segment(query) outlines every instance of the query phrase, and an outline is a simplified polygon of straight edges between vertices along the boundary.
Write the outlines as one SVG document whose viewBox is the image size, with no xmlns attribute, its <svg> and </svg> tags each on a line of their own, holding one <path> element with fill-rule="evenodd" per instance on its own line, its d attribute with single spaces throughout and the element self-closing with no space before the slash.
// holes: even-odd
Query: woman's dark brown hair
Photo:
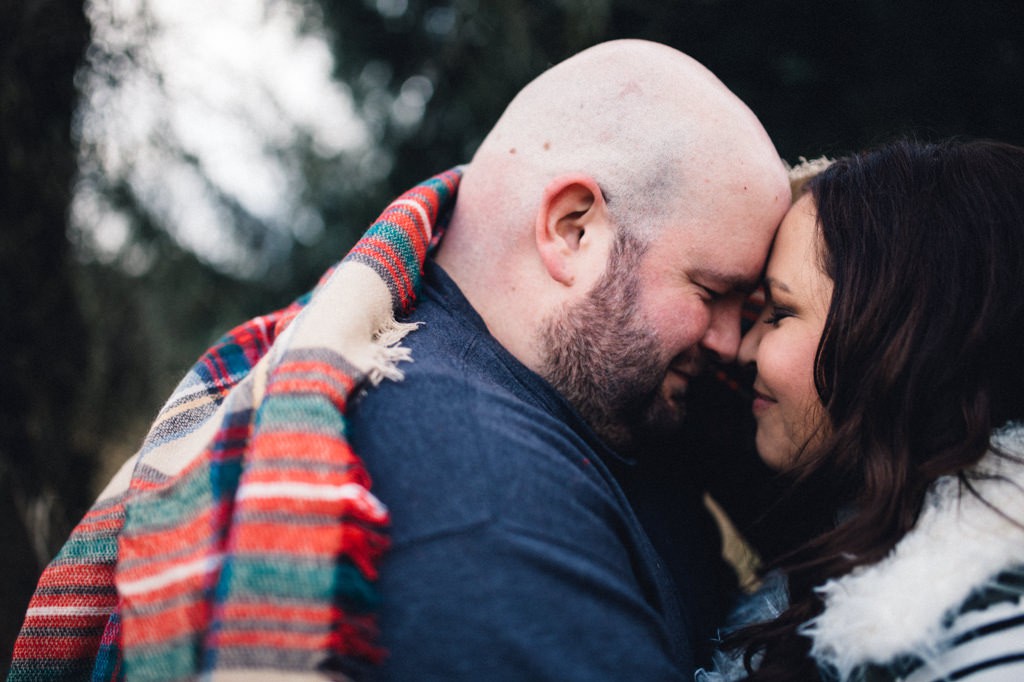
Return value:
<svg viewBox="0 0 1024 682">
<path fill-rule="evenodd" d="M 808 656 L 810 642 L 797 629 L 823 609 L 814 588 L 857 567 L 879 561 L 916 524 L 928 486 L 940 476 L 957 475 L 971 489 L 964 472 L 987 452 L 991 431 L 1009 421 L 1024 419 L 1024 148 L 988 141 L 929 144 L 903 141 L 839 160 L 807 184 L 817 209 L 821 238 L 821 268 L 834 282 L 833 297 L 815 361 L 815 384 L 831 424 L 823 446 L 803 455 L 795 477 L 797 490 L 811 490 L 814 499 L 830 501 L 820 512 L 844 520 L 785 558 L 792 606 L 776 620 L 740 631 L 732 643 L 764 656 L 751 681 L 816 680 L 816 668 Z"/>
</svg>

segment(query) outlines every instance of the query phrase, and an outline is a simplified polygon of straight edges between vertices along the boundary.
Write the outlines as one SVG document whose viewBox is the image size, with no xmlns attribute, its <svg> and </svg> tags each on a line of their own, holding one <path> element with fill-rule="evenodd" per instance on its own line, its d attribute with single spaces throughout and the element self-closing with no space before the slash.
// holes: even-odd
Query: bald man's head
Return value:
<svg viewBox="0 0 1024 682">
<path fill-rule="evenodd" d="M 708 354 L 728 359 L 738 351 L 741 292 L 754 285 L 762 269 L 775 229 L 790 202 L 785 167 L 755 115 L 702 65 L 672 48 L 644 41 L 626 40 L 597 45 L 553 67 L 525 87 L 511 102 L 466 169 L 451 222 L 437 257 L 481 316 L 493 336 L 520 361 L 552 382 L 608 441 L 625 446 L 641 425 L 676 425 L 686 384 Z"/>
<path fill-rule="evenodd" d="M 725 171 L 729 164 L 761 164 L 766 172 L 780 174 L 782 166 L 771 142 L 753 113 L 707 69 L 691 58 L 667 46 L 639 40 L 623 40 L 604 43 L 584 51 L 542 73 L 516 96 L 475 154 L 460 192 L 460 201 L 494 207 L 497 200 L 508 216 L 529 216 L 548 181 L 561 174 L 577 172 L 591 174 L 606 194 L 611 215 L 622 225 L 647 234 L 654 230 L 688 190 L 699 191 L 710 166 L 717 165 Z"/>
</svg>

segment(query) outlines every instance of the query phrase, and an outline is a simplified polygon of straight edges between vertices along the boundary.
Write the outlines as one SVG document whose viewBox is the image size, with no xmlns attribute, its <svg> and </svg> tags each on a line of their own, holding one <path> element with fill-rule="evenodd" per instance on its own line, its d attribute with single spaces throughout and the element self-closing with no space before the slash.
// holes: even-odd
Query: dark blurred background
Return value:
<svg viewBox="0 0 1024 682">
<path fill-rule="evenodd" d="M 1024 3 L 1016 1 L 885 0 L 589 0 L 272 0 L 208 4 L 168 0 L 0 0 L 0 515 L 0 670 L 6 669 L 12 643 L 37 575 L 118 464 L 131 454 L 162 401 L 198 354 L 227 328 L 253 315 L 280 307 L 308 288 L 346 249 L 391 197 L 427 176 L 468 159 L 513 93 L 543 69 L 588 46 L 614 37 L 640 37 L 676 46 L 705 64 L 756 111 L 786 160 L 851 151 L 898 135 L 992 137 L 1024 145 Z"/>
</svg>

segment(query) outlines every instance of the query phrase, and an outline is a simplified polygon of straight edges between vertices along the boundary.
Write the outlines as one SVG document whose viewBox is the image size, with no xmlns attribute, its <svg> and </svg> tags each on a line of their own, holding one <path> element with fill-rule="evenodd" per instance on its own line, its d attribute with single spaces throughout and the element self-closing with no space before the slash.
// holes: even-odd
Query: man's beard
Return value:
<svg viewBox="0 0 1024 682">
<path fill-rule="evenodd" d="M 593 429 L 611 446 L 622 452 L 632 454 L 641 444 L 672 437 L 679 432 L 685 409 L 682 395 L 662 395 L 669 362 L 661 357 L 656 334 L 642 319 L 639 309 L 640 287 L 639 265 L 646 248 L 639 240 L 620 230 L 604 274 L 584 300 L 555 314 L 543 326 L 541 338 L 546 354 L 542 374 L 581 414 Z"/>
</svg>

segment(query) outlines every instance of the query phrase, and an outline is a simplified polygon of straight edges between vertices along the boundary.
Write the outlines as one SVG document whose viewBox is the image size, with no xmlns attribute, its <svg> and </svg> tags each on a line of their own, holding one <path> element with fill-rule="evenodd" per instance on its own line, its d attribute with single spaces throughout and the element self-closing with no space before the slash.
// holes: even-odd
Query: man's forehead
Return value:
<svg viewBox="0 0 1024 682">
<path fill-rule="evenodd" d="M 752 291 L 759 283 L 777 227 L 790 204 L 789 190 L 783 174 L 779 183 L 775 178 L 761 175 L 754 179 L 746 178 L 737 185 L 735 176 L 727 190 L 705 192 L 671 215 L 662 234 L 676 252 L 668 258 L 674 258 L 678 268 L 684 268 L 691 276 L 723 290 Z"/>
<path fill-rule="evenodd" d="M 685 270 L 691 278 L 699 278 L 704 283 L 718 288 L 745 291 L 755 289 L 760 282 L 775 231 L 774 226 L 768 223 L 753 225 L 748 222 L 740 224 L 729 224 L 722 220 L 712 220 L 682 225 L 677 223 L 673 235 L 662 244 L 666 249 L 664 257 L 674 262 L 677 269 Z"/>
</svg>

